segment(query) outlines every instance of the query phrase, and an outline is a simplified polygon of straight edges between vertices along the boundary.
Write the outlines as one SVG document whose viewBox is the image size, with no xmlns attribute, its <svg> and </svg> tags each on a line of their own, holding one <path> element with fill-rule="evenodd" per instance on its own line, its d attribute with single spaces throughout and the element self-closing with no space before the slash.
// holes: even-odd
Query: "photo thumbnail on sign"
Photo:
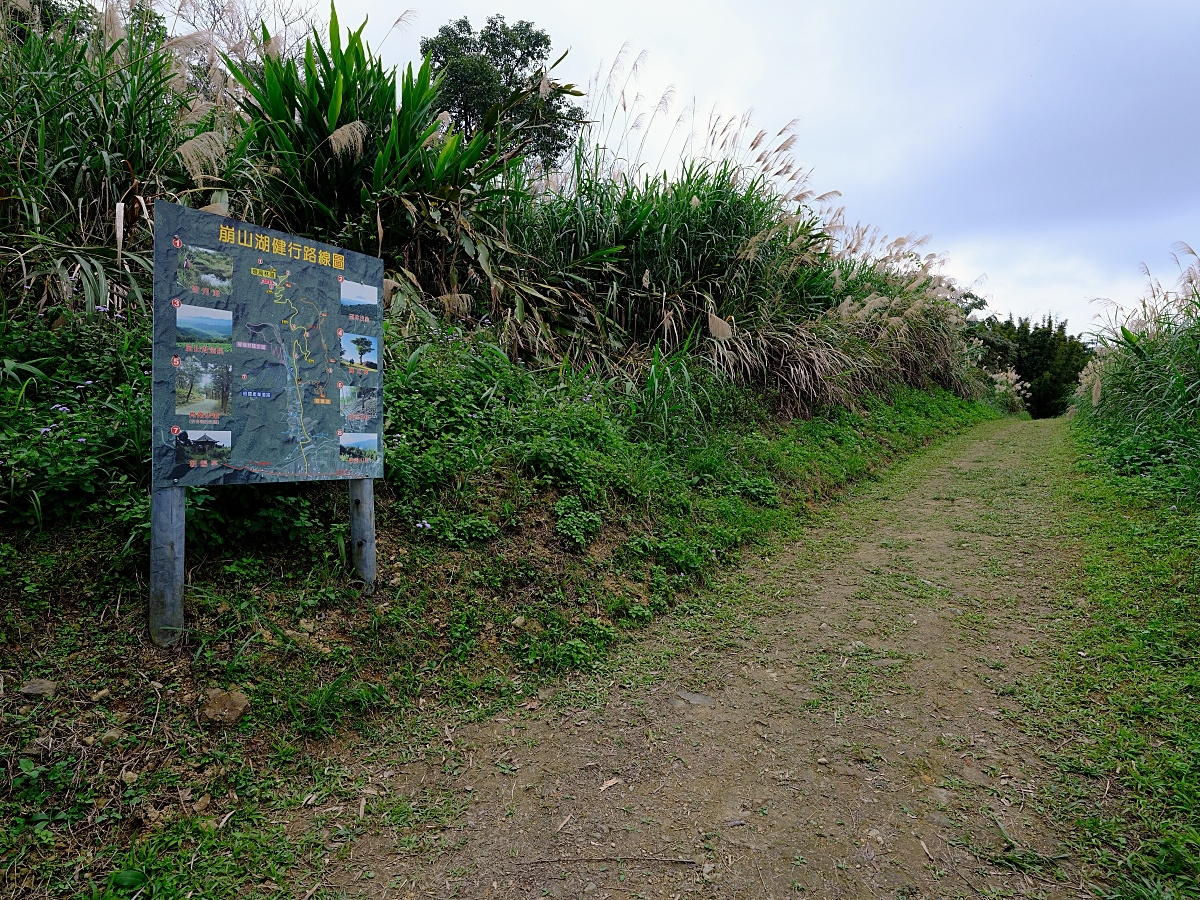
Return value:
<svg viewBox="0 0 1200 900">
<path fill-rule="evenodd" d="M 379 341 L 376 337 L 346 332 L 341 336 L 341 363 L 353 371 L 374 372 L 379 371 L 378 350 Z"/>
<path fill-rule="evenodd" d="M 196 356 L 186 356 L 176 371 L 175 410 L 176 415 L 229 415 L 231 411 L 231 399 L 233 383 L 232 366 L 228 364 L 208 361 Z"/>
<path fill-rule="evenodd" d="M 193 430 L 182 430 L 176 437 L 176 463 L 194 468 L 210 468 L 219 466 L 229 462 L 232 442 L 230 431 L 207 430 Z"/>
<path fill-rule="evenodd" d="M 379 441 L 377 433 L 345 432 L 340 437 L 339 455 L 342 462 L 352 463 L 363 463 L 374 462 L 379 456 L 378 445 Z"/>
<path fill-rule="evenodd" d="M 341 413 L 348 422 L 368 422 L 373 421 L 379 417 L 382 390 L 377 387 L 363 387 L 355 385 L 343 385 L 340 389 L 339 395 Z"/>
<path fill-rule="evenodd" d="M 176 269 L 176 283 L 189 293 L 220 297 L 228 295 L 232 291 L 234 264 L 232 256 L 207 248 L 183 244 L 178 253 Z"/>
<path fill-rule="evenodd" d="M 340 292 L 341 296 L 340 307 L 342 313 L 353 315 L 357 314 L 373 316 L 378 314 L 379 291 L 376 286 L 363 284 L 348 280 L 343 280 L 340 284 Z"/>
<path fill-rule="evenodd" d="M 190 352 L 210 352 L 227 353 L 232 351 L 233 316 L 231 311 L 208 308 L 185 304 L 180 304 L 176 309 L 176 340 L 178 348 Z"/>
</svg>

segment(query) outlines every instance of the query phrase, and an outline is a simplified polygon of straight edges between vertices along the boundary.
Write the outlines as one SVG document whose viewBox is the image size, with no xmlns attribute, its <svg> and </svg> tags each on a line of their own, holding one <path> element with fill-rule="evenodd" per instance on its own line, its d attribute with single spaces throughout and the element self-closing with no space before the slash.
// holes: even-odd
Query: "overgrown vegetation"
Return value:
<svg viewBox="0 0 1200 900">
<path fill-rule="evenodd" d="M 1200 271 L 1195 263 L 1184 270 L 1173 291 L 1153 281 L 1145 297 L 1129 312 L 1115 311 L 1113 323 L 1098 335 L 1097 356 L 1081 375 L 1077 405 L 1081 427 L 1119 473 L 1171 483 L 1195 496 L 1200 487 Z"/>
<path fill-rule="evenodd" d="M 1058 671 L 1059 686 L 1048 706 L 1065 729 L 1081 736 L 1063 752 L 1063 766 L 1115 791 L 1122 803 L 1116 817 L 1083 812 L 1077 823 L 1113 898 L 1195 898 L 1200 884 L 1200 722 L 1194 712 L 1200 676 L 1200 512 L 1197 489 L 1200 484 L 1200 300 L 1195 266 L 1186 269 L 1174 291 L 1153 282 L 1147 295 L 1131 313 L 1117 312 L 1110 326 L 1098 334 L 1097 355 L 1084 371 L 1076 401 L 1075 427 L 1085 449 L 1090 474 L 1067 499 L 1083 549 L 1082 589 L 1088 598 L 1083 627 L 1074 633 Z"/>
<path fill-rule="evenodd" d="M 1071 404 L 1080 375 L 1093 353 L 1080 337 L 1067 334 L 1067 321 L 1055 322 L 1050 315 L 1035 325 L 1029 318 L 1019 318 L 1015 323 L 1011 316 L 1004 321 L 991 317 L 975 325 L 973 330 L 984 345 L 984 364 L 990 371 L 1007 374 L 1009 382 L 1020 382 L 1025 405 L 1033 418 L 1055 417 L 1064 414 Z"/>
</svg>

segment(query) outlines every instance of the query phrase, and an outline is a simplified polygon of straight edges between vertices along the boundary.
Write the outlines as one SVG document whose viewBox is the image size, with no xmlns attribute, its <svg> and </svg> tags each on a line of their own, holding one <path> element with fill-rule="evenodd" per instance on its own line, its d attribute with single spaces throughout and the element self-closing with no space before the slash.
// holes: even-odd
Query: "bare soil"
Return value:
<svg viewBox="0 0 1200 900">
<path fill-rule="evenodd" d="M 986 424 L 926 451 L 836 501 L 803 536 L 754 559 L 626 649 L 603 678 L 573 678 L 506 715 L 451 728 L 416 761 L 385 745 L 355 748 L 346 762 L 368 785 L 362 806 L 308 821 L 329 840 L 322 885 L 351 897 L 852 897 L 1087 896 L 1060 831 L 1039 805 L 1054 775 L 1023 722 L 1019 688 L 1043 666 L 1073 563 L 1061 542 L 1051 492 L 1069 462 L 1062 423 L 1005 421 Z M 434 806 L 443 814 L 429 823 L 390 828 L 378 814 L 392 803 Z M 354 840 L 336 841 L 338 821 L 356 825 Z"/>
</svg>

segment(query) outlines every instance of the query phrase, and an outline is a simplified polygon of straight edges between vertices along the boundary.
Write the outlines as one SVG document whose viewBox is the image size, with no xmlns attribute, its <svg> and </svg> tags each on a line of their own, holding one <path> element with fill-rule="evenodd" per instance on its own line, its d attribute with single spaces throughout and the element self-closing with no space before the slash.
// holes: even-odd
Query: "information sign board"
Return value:
<svg viewBox="0 0 1200 900">
<path fill-rule="evenodd" d="M 155 204 L 152 462 L 154 487 L 383 477 L 382 307 L 382 260 L 159 200 Z"/>
</svg>

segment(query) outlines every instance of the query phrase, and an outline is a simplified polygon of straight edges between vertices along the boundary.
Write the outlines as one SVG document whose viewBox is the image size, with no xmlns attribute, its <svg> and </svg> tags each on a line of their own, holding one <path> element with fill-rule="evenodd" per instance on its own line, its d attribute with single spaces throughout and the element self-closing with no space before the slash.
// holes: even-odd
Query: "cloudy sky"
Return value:
<svg viewBox="0 0 1200 900">
<path fill-rule="evenodd" d="M 1170 250 L 1175 241 L 1200 242 L 1200 183 L 1195 176 L 1200 123 L 1193 110 L 1200 83 L 1194 44 L 1200 32 L 1200 3 L 1171 0 L 979 3 L 968 0 L 797 0 L 779 3 L 762 0 L 611 0 L 589 4 L 542 0 L 407 0 L 416 17 L 379 44 L 403 6 L 371 0 L 342 0 L 338 6 L 344 25 L 370 17 L 367 33 L 389 63 L 416 60 L 418 40 L 451 19 L 466 14 L 477 28 L 493 13 L 532 21 L 549 32 L 557 50 L 571 50 L 559 72 L 582 86 L 627 43 L 634 53 L 648 51 L 636 88 L 653 98 L 673 84 L 679 104 L 694 98 L 700 109 L 737 113 L 753 108 L 755 124 L 774 130 L 797 118 L 795 157 L 811 174 L 817 191 L 840 190 L 848 218 L 876 225 L 889 235 L 931 234 L 930 249 L 949 254 L 947 271 L 964 284 L 977 284 L 995 313 L 1066 316 L 1073 332 L 1086 331 L 1103 308 L 1093 297 L 1132 302 L 1143 290 L 1142 262 L 1165 283 L 1178 275 Z"/>
</svg>

